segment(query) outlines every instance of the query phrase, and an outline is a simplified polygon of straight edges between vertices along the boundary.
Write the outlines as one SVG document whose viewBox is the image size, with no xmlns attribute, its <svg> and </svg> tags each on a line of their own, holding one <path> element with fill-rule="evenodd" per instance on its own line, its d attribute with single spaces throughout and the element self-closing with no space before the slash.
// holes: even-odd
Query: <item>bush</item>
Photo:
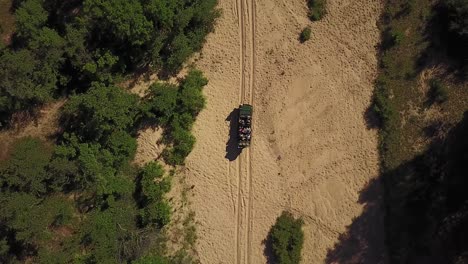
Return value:
<svg viewBox="0 0 468 264">
<path fill-rule="evenodd" d="M 275 224 L 272 228 L 269 234 L 269 240 L 271 244 L 276 263 L 283 264 L 296 264 L 300 262 L 301 258 L 301 251 L 303 246 L 304 234 L 302 230 L 303 223 L 303 219 L 295 219 L 291 213 L 287 212 L 283 212 L 280 217 L 278 217 Z"/>
<path fill-rule="evenodd" d="M 446 87 L 442 84 L 440 80 L 434 78 L 429 81 L 430 89 L 429 94 L 431 102 L 442 103 L 449 99 L 448 98 L 448 92 Z"/>
<path fill-rule="evenodd" d="M 308 25 L 308 27 L 305 27 L 302 31 L 300 35 L 300 39 L 301 43 L 305 43 L 304 42 L 309 40 L 311 36 L 311 29 Z"/>
<path fill-rule="evenodd" d="M 387 127 L 388 123 L 392 118 L 395 113 L 393 106 L 389 102 L 390 95 L 386 87 L 386 84 L 382 81 L 377 81 L 376 87 L 374 93 L 373 103 L 372 108 L 377 115 L 379 119 L 380 123 L 383 128 Z"/>
<path fill-rule="evenodd" d="M 394 45 L 398 45 L 403 41 L 404 37 L 404 33 L 400 31 L 396 30 L 394 30 L 394 32 L 393 30 L 391 34 L 392 40 L 392 44 Z"/>
<path fill-rule="evenodd" d="M 309 18 L 313 21 L 317 21 L 323 18 L 326 14 L 327 13 L 326 8 L 326 0 L 310 0 L 308 1 L 309 13 Z"/>
<path fill-rule="evenodd" d="M 180 127 L 176 127 L 171 134 L 171 139 L 173 143 L 173 147 L 166 149 L 163 153 L 164 158 L 167 163 L 173 165 L 183 165 L 186 157 L 190 154 L 195 144 L 195 138 L 189 131 L 185 129 Z"/>
</svg>

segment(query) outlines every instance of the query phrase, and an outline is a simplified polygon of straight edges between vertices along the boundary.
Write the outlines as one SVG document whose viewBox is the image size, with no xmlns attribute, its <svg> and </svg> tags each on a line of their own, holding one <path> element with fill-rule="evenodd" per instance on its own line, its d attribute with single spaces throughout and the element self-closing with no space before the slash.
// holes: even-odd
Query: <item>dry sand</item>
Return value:
<svg viewBox="0 0 468 264">
<path fill-rule="evenodd" d="M 277 216 L 285 209 L 304 219 L 305 243 L 303 251 L 303 263 L 383 263 L 385 259 L 381 199 L 382 191 L 378 181 L 372 181 L 378 174 L 377 132 L 368 128 L 364 116 L 370 102 L 377 67 L 376 48 L 379 38 L 377 23 L 381 8 L 380 0 L 329 0 L 327 16 L 321 22 L 311 23 L 307 17 L 306 1 L 296 0 L 219 1 L 219 6 L 223 13 L 216 26 L 215 32 L 209 36 L 197 66 L 204 71 L 210 82 L 205 91 L 208 104 L 197 120 L 194 130 L 197 140 L 196 147 L 188 159 L 186 171 L 188 184 L 195 186 L 191 193 L 190 201 L 198 224 L 198 241 L 196 247 L 201 263 L 267 263 L 264 241 Z M 252 146 L 238 156 L 229 138 L 231 113 L 241 102 L 254 104 L 254 130 Z M 312 25 L 312 39 L 304 44 L 299 44 L 298 35 L 305 25 Z"/>
</svg>

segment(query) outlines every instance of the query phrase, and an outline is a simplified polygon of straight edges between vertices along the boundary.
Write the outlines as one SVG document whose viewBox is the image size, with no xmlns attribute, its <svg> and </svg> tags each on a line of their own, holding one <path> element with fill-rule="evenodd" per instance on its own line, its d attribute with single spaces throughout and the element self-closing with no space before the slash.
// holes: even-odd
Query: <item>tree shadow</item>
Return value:
<svg viewBox="0 0 468 264">
<path fill-rule="evenodd" d="M 363 117 L 365 121 L 367 129 L 369 130 L 374 129 L 380 128 L 381 126 L 381 122 L 379 119 L 378 115 L 374 110 L 373 105 L 374 107 L 374 103 L 372 103 L 365 111 Z"/>
<path fill-rule="evenodd" d="M 277 263 L 277 262 L 273 253 L 272 242 L 271 234 L 271 230 L 270 230 L 266 239 L 262 241 L 262 243 L 264 246 L 264 255 L 266 258 L 267 264 L 273 264 Z"/>
<path fill-rule="evenodd" d="M 335 244 L 334 248 L 328 250 L 325 263 L 334 264 L 332 263 L 367 264 L 372 264 L 387 263 L 387 258 L 386 249 L 384 241 L 385 234 L 384 225 L 383 186 L 379 177 L 370 181 L 367 185 L 361 192 L 359 198 L 359 203 L 364 204 L 364 209 L 362 214 L 353 220 L 352 224 L 347 227 L 347 231 L 339 235 L 339 241 Z"/>
<path fill-rule="evenodd" d="M 365 205 L 361 215 L 354 219 L 345 232 L 339 236 L 339 240 L 327 254 L 326 263 L 372 264 L 387 263 L 418 263 L 430 264 L 435 263 L 467 263 L 453 261 L 463 258 L 468 250 L 467 226 L 468 218 L 468 177 L 468 115 L 467 111 L 462 121 L 454 126 L 449 130 L 445 126 L 431 138 L 432 142 L 424 152 L 381 174 L 379 178 L 370 182 L 360 193 L 359 202 Z"/>
<path fill-rule="evenodd" d="M 226 153 L 225 158 L 231 161 L 235 160 L 239 156 L 242 151 L 243 150 L 238 148 L 238 141 L 237 137 L 238 131 L 237 132 L 238 126 L 239 109 L 237 108 L 236 108 L 229 114 L 225 121 L 230 122 L 229 138 L 226 144 Z"/>
</svg>

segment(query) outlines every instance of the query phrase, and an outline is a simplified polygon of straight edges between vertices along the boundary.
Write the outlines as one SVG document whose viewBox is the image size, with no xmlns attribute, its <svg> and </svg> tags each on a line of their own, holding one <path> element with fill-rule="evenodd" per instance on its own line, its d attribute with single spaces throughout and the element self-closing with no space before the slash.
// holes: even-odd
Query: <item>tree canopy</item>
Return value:
<svg viewBox="0 0 468 264">
<path fill-rule="evenodd" d="M 295 219 L 290 212 L 283 212 L 277 219 L 275 224 L 270 231 L 269 236 L 270 241 L 275 260 L 275 263 L 284 264 L 296 264 L 300 263 L 301 257 L 301 252 L 303 245 L 304 235 L 302 228 L 303 223 L 302 219 Z"/>
</svg>

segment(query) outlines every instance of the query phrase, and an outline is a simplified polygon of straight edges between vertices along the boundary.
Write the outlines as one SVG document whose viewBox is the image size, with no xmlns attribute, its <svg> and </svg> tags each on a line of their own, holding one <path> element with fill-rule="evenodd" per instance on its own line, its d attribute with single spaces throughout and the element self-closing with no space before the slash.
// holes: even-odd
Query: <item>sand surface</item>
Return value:
<svg viewBox="0 0 468 264">
<path fill-rule="evenodd" d="M 222 12 L 214 33 L 209 36 L 197 65 L 211 81 L 205 90 L 208 104 L 197 120 L 194 130 L 197 140 L 196 147 L 188 158 L 186 170 L 188 184 L 195 186 L 191 192 L 190 200 L 198 225 L 198 239 L 196 247 L 201 263 L 266 263 L 268 259 L 264 241 L 270 228 L 283 210 L 289 210 L 304 219 L 305 242 L 302 263 L 383 263 L 385 259 L 381 200 L 382 190 L 378 181 L 373 181 L 378 174 L 377 131 L 368 128 L 364 116 L 370 103 L 377 66 L 376 47 L 380 38 L 376 23 L 381 11 L 381 3 L 377 0 L 329 0 L 327 16 L 320 22 L 311 23 L 307 17 L 306 0 L 220 0 L 219 6 Z M 230 136 L 232 111 L 241 103 L 254 104 L 254 130 L 252 146 L 241 153 L 236 152 L 235 143 Z M 304 44 L 298 43 L 299 32 L 307 25 L 312 25 L 312 39 Z"/>
</svg>

